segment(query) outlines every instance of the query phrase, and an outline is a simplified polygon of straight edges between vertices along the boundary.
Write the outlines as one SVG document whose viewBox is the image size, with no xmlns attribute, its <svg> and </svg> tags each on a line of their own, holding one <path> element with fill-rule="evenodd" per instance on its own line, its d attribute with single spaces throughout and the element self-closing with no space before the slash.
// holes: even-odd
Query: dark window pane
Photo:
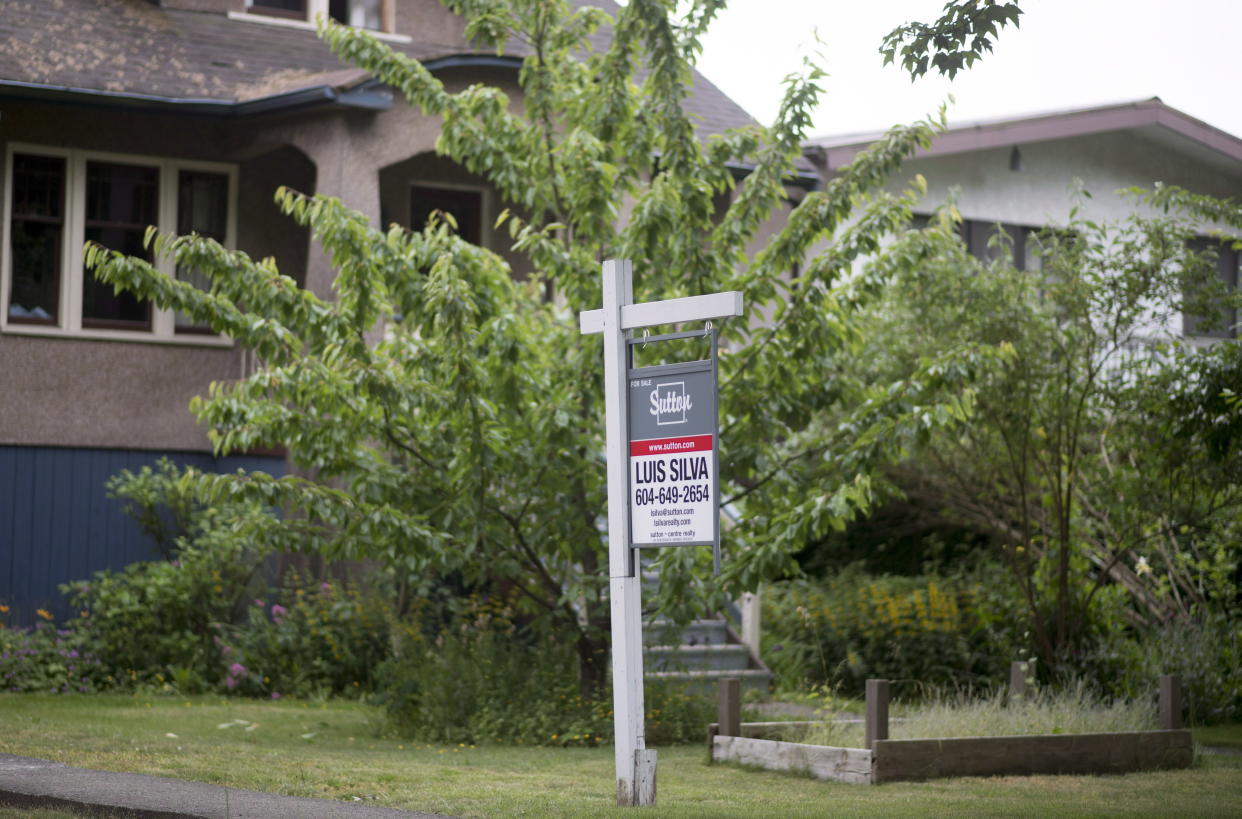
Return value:
<svg viewBox="0 0 1242 819">
<path fill-rule="evenodd" d="M 1237 291 L 1239 282 L 1239 253 L 1228 244 L 1205 238 L 1200 238 L 1189 242 L 1190 249 L 1197 253 L 1211 251 L 1216 254 L 1216 282 L 1205 283 L 1200 287 L 1191 286 L 1184 295 L 1188 306 L 1183 315 L 1183 334 L 1216 338 L 1236 338 L 1237 310 L 1230 305 L 1221 303 L 1220 298 Z"/>
<path fill-rule="evenodd" d="M 85 239 L 126 254 L 151 259 L 143 245 L 145 229 L 158 221 L 158 168 L 99 162 L 87 162 Z M 150 307 L 129 293 L 114 293 L 112 286 L 99 281 L 87 270 L 84 276 L 82 317 L 84 326 L 140 328 L 150 326 Z"/>
<path fill-rule="evenodd" d="M 192 171 L 181 171 L 178 180 L 178 197 L 177 232 L 181 235 L 196 233 L 220 242 L 225 242 L 227 230 L 227 212 L 228 178 L 226 174 Z M 184 268 L 178 268 L 177 278 L 205 290 L 210 289 L 210 280 L 203 274 Z M 209 331 L 205 325 L 197 324 L 187 316 L 179 312 L 176 316 L 176 327 L 178 331 L 195 332 Z"/>
<path fill-rule="evenodd" d="M 23 323 L 55 323 L 58 312 L 64 202 L 65 162 L 63 158 L 15 154 L 13 158 L 12 195 L 12 214 L 10 226 L 11 279 L 9 319 Z"/>
<path fill-rule="evenodd" d="M 227 227 L 227 208 L 228 178 L 226 174 L 191 171 L 180 171 L 177 234 L 186 235 L 193 232 L 220 241 L 224 241 Z"/>
<path fill-rule="evenodd" d="M 441 188 L 429 186 L 413 185 L 411 189 L 411 229 L 422 231 L 433 211 L 440 211 L 451 214 L 457 224 L 457 234 L 464 240 L 476 245 L 481 244 L 482 232 L 482 193 L 478 191 Z"/>
<path fill-rule="evenodd" d="M 132 226 L 142 230 L 158 221 L 157 209 L 159 169 L 153 167 L 95 162 L 87 162 L 86 215 L 87 223 L 98 222 Z"/>
<path fill-rule="evenodd" d="M 969 254 L 985 262 L 993 262 L 1006 255 L 1018 270 L 1027 270 L 1027 237 L 1031 233 L 1031 229 L 1016 225 L 995 223 L 977 220 L 963 220 L 961 224 L 962 238 Z"/>
<path fill-rule="evenodd" d="M 276 16 L 290 17 L 304 20 L 306 16 L 306 5 L 305 0 L 252 0 L 249 10 L 255 13 L 268 14 Z"/>
<path fill-rule="evenodd" d="M 65 160 L 60 157 L 51 157 L 15 154 L 13 160 L 13 216 L 40 217 L 61 220 L 63 211 L 65 171 Z"/>
</svg>

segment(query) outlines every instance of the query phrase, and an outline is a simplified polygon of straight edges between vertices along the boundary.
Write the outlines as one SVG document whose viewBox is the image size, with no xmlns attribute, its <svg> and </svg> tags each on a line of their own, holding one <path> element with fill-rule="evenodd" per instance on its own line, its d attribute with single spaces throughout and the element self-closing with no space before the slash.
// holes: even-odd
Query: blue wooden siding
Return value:
<svg viewBox="0 0 1242 819">
<path fill-rule="evenodd" d="M 218 472 L 259 470 L 278 475 L 284 474 L 284 460 L 274 456 L 232 456 L 218 459 L 204 453 L 10 446 L 0 446 L 0 603 L 12 606 L 7 618 L 12 625 L 29 625 L 35 620 L 35 609 L 46 608 L 61 619 L 70 614 L 57 586 L 68 581 L 88 578 L 96 571 L 108 569 L 118 570 L 135 561 L 159 558 L 159 554 L 134 521 L 120 511 L 120 504 L 106 496 L 105 481 L 125 468 L 134 472 L 166 455 L 180 465 Z"/>
</svg>

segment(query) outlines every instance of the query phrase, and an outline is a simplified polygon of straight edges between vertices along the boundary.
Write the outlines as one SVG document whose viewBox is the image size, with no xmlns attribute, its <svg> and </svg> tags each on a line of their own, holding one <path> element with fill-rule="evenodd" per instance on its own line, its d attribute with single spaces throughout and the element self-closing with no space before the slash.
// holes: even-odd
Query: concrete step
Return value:
<svg viewBox="0 0 1242 819">
<path fill-rule="evenodd" d="M 738 670 L 670 671 L 659 671 L 647 672 L 644 676 L 649 682 L 660 681 L 668 684 L 682 686 L 691 693 L 710 695 L 715 695 L 719 689 L 719 680 L 727 678 L 740 678 L 742 691 L 754 690 L 766 694 L 771 686 L 772 672 L 761 669 L 743 669 Z"/>
<path fill-rule="evenodd" d="M 705 645 L 651 646 L 645 648 L 645 667 L 653 671 L 730 670 L 746 670 L 749 664 L 749 654 L 747 648 L 740 644 L 709 644 Z"/>
<path fill-rule="evenodd" d="M 724 620 L 707 619 L 691 621 L 687 626 L 681 627 L 670 621 L 661 618 L 644 625 L 644 643 L 648 645 L 721 645 L 729 643 L 728 630 Z"/>
</svg>

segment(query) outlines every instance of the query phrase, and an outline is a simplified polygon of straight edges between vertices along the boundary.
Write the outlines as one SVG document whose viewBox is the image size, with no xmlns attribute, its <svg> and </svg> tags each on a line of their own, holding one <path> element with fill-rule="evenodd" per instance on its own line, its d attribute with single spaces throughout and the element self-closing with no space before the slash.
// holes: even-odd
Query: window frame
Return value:
<svg viewBox="0 0 1242 819">
<path fill-rule="evenodd" d="M 213 333 L 179 331 L 175 325 L 175 312 L 151 306 L 149 327 L 143 329 L 84 326 L 82 312 L 86 273 L 82 259 L 82 248 L 85 242 L 87 162 L 99 162 L 154 167 L 158 172 L 158 229 L 175 233 L 177 225 L 179 171 L 196 170 L 226 175 L 228 180 L 225 247 L 235 248 L 237 235 L 238 169 L 236 164 L 58 147 L 25 143 L 11 142 L 6 145 L 3 185 L 3 239 L 0 243 L 0 334 L 225 347 L 233 346 L 233 339 Z M 65 162 L 64 203 L 64 226 L 61 238 L 57 320 L 53 323 L 32 323 L 10 320 L 9 311 L 12 278 L 11 235 L 13 196 L 13 162 L 16 154 L 63 158 Z M 176 278 L 175 265 L 171 259 L 157 259 L 154 266 L 161 272 Z"/>
<path fill-rule="evenodd" d="M 242 11 L 228 11 L 228 19 L 317 31 L 316 19 L 321 15 L 328 18 L 329 10 L 329 0 L 304 0 L 305 11 L 300 13 L 257 7 L 247 0 Z M 381 0 L 380 16 L 382 29 L 361 29 L 381 40 L 399 43 L 412 43 L 412 37 L 392 31 L 395 21 L 395 0 Z"/>
</svg>

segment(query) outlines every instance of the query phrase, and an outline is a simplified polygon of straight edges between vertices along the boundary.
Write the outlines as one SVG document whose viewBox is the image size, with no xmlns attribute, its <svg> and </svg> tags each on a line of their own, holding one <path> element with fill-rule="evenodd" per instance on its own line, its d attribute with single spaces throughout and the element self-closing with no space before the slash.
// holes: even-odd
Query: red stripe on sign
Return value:
<svg viewBox="0 0 1242 819">
<path fill-rule="evenodd" d="M 630 442 L 630 456 L 641 456 L 667 454 L 677 454 L 698 451 L 710 451 L 713 447 L 713 435 L 698 435 L 677 438 L 649 439 Z"/>
</svg>

